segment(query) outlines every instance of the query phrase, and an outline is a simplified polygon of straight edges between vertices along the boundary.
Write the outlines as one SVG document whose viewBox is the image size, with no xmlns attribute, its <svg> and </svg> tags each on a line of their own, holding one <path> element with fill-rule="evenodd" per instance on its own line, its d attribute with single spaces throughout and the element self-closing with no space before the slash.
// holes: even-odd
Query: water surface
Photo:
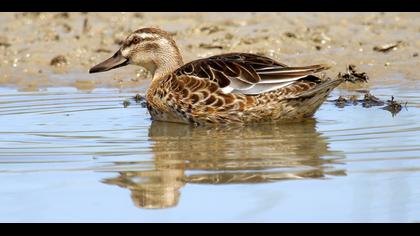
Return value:
<svg viewBox="0 0 420 236">
<path fill-rule="evenodd" d="M 214 128 L 194 128 L 187 125 L 157 122 L 152 122 L 145 108 L 131 100 L 131 105 L 124 109 L 122 102 L 133 97 L 134 92 L 115 89 L 96 89 L 84 92 L 73 88 L 51 88 L 36 92 L 22 92 L 9 88 L 1 88 L 0 95 L 0 221 L 13 222 L 31 222 L 60 221 L 83 222 L 87 221 L 102 222 L 117 221 L 134 222 L 227 221 L 231 222 L 316 221 L 375 222 L 379 221 L 416 222 L 420 221 L 420 109 L 420 96 L 415 85 L 411 88 L 399 88 L 383 86 L 370 91 L 385 101 L 393 95 L 399 100 L 407 101 L 407 107 L 394 117 L 389 112 L 376 107 L 368 109 L 359 105 L 339 108 L 328 102 L 323 105 L 313 120 L 296 124 Z M 342 91 L 336 90 L 330 99 L 336 98 Z"/>
</svg>

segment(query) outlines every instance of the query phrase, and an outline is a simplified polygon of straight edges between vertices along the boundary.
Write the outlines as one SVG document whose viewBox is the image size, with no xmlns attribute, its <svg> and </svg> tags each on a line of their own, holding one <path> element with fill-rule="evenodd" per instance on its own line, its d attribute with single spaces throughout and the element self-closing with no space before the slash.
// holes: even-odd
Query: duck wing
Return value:
<svg viewBox="0 0 420 236">
<path fill-rule="evenodd" d="M 176 76 L 192 76 L 213 81 L 217 83 L 224 93 L 239 93 L 249 95 L 255 95 L 275 90 L 292 84 L 295 82 L 312 74 L 330 68 L 325 65 L 315 65 L 300 67 L 290 67 L 284 64 L 278 62 L 270 58 L 253 54 L 243 53 L 230 53 L 210 57 L 193 61 L 186 64 L 175 71 Z M 312 76 L 311 81 L 318 78 Z"/>
</svg>

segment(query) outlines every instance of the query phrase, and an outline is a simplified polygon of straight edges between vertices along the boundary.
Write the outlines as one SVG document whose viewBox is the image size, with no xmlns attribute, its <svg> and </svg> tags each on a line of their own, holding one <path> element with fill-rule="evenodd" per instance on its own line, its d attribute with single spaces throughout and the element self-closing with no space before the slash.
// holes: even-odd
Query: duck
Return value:
<svg viewBox="0 0 420 236">
<path fill-rule="evenodd" d="M 330 68 L 328 64 L 320 64 L 305 66 L 289 66 L 265 56 L 249 53 L 227 53 L 199 59 L 184 64 L 181 52 L 170 33 L 158 28 L 142 28 L 133 32 L 126 37 L 121 46 L 113 56 L 89 69 L 89 73 L 104 72 L 128 65 L 134 65 L 143 67 L 151 73 L 152 79 L 145 96 L 148 110 L 153 120 L 197 125 L 207 125 L 272 123 L 292 121 L 301 121 L 312 117 L 334 88 L 341 84 L 344 80 L 339 78 L 333 79 L 315 74 Z"/>
</svg>

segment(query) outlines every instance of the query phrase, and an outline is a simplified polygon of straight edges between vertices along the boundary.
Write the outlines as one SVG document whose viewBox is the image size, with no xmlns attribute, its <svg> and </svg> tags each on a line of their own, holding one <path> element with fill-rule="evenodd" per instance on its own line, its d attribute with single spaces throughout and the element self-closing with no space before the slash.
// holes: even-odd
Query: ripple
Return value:
<svg viewBox="0 0 420 236">
<path fill-rule="evenodd" d="M 315 119 L 300 124 L 251 126 L 238 128 L 233 127 L 195 128 L 185 125 L 156 122 L 151 122 L 146 110 L 134 102 L 126 109 L 121 102 L 132 97 L 133 93 L 122 93 L 113 89 L 87 92 L 56 92 L 24 93 L 7 91 L 1 95 L 0 114 L 0 174 L 73 173 L 108 173 L 114 176 L 100 180 L 106 184 L 119 186 L 130 190 L 134 204 L 144 208 L 162 208 L 175 206 L 179 200 L 170 196 L 178 196 L 180 188 L 187 184 L 250 184 L 294 180 L 339 178 L 356 175 L 416 172 L 420 170 L 420 124 L 417 120 L 420 113 L 419 109 L 411 106 L 393 118 L 388 112 L 377 108 L 347 107 L 337 112 L 337 107 L 327 103 L 322 106 Z M 419 104 L 420 98 L 414 91 L 406 91 L 404 98 L 411 104 Z"/>
</svg>

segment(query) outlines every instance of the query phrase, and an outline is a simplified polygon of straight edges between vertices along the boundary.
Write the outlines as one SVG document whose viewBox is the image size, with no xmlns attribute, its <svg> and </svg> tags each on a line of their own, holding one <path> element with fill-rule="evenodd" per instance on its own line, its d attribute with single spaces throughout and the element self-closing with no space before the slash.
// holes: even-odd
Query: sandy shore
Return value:
<svg viewBox="0 0 420 236">
<path fill-rule="evenodd" d="M 334 67 L 326 73 L 333 78 L 349 64 L 355 64 L 359 70 L 367 72 L 371 80 L 368 86 L 378 86 L 389 85 L 412 86 L 418 78 L 417 69 L 420 65 L 420 36 L 420 13 L 0 13 L 0 47 L 1 61 L 0 86 L 16 87 L 24 91 L 36 91 L 48 87 L 69 86 L 88 90 L 99 87 L 114 87 L 127 88 L 140 87 L 147 81 L 148 73 L 140 68 L 132 66 L 106 73 L 88 74 L 89 67 L 112 55 L 129 32 L 144 27 L 159 27 L 172 33 L 187 62 L 194 59 L 227 52 L 250 52 L 268 56 L 290 65 L 304 65 L 320 63 L 330 63 Z M 381 51 L 374 48 L 382 47 L 386 49 Z M 387 46 L 395 46 L 387 50 Z"/>
</svg>

